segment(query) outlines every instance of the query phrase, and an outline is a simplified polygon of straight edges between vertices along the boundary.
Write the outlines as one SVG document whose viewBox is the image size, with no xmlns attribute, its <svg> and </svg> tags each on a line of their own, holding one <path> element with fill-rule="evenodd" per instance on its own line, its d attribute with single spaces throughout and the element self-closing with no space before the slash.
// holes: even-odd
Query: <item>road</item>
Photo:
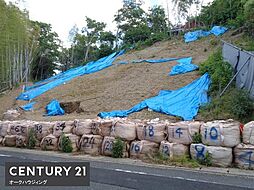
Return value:
<svg viewBox="0 0 254 190">
<path fill-rule="evenodd" d="M 78 189 L 87 190 L 127 190 L 131 189 L 160 190 L 200 190 L 241 190 L 254 189 L 254 175 L 250 176 L 242 175 L 211 173 L 207 172 L 176 168 L 162 168 L 146 166 L 138 166 L 133 164 L 119 163 L 105 162 L 90 160 L 91 170 L 91 180 L 90 187 L 6 187 L 4 184 L 4 166 L 6 161 L 50 161 L 54 162 L 67 161 L 80 161 L 80 158 L 66 159 L 67 158 L 53 156 L 49 154 L 47 155 L 34 154 L 4 150 L 0 150 L 0 190 L 10 190 L 14 189 L 21 190 L 35 190 L 39 189 L 66 190 Z"/>
</svg>

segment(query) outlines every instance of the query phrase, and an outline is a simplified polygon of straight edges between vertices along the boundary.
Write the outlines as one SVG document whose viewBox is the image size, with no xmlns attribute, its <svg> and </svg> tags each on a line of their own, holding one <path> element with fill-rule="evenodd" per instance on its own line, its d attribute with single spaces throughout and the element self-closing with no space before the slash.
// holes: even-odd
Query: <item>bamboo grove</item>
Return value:
<svg viewBox="0 0 254 190">
<path fill-rule="evenodd" d="M 22 82 L 28 82 L 30 74 L 30 66 L 33 60 L 33 53 L 36 48 L 36 46 L 38 33 L 35 28 L 31 28 L 31 23 L 28 17 L 28 13 L 22 11 L 12 4 L 5 4 L 4 0 L 0 0 L 0 63 L 0 91 L 4 91 L 17 85 Z"/>
</svg>

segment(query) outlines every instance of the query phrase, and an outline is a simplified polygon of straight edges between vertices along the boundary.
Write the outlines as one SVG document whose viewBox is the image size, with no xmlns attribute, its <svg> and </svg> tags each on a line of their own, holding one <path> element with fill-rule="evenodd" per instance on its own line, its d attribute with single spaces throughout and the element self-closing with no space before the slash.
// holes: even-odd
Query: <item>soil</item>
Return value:
<svg viewBox="0 0 254 190">
<path fill-rule="evenodd" d="M 121 61 L 130 61 L 144 59 L 176 58 L 185 57 L 193 57 L 193 63 L 198 65 L 208 58 L 209 54 L 221 45 L 218 37 L 210 36 L 189 44 L 184 43 L 182 38 L 177 38 L 167 41 L 159 42 L 149 47 L 139 51 L 130 51 L 116 60 L 113 66 L 96 73 L 79 77 L 65 84 L 55 88 L 34 99 L 37 103 L 33 112 L 27 112 L 22 116 L 30 120 L 71 120 L 79 118 L 96 118 L 97 114 L 101 112 L 123 109 L 128 109 L 137 104 L 143 100 L 157 95 L 160 90 L 174 90 L 184 86 L 190 83 L 194 80 L 200 77 L 198 71 L 190 72 L 185 74 L 169 77 L 168 74 L 173 66 L 177 64 L 175 61 L 155 64 L 145 63 L 116 64 Z M 44 117 L 45 111 L 45 107 L 52 99 L 56 99 L 62 102 L 72 102 L 77 101 L 81 102 L 80 106 L 85 112 L 66 114 L 64 116 L 48 117 Z M 27 103 L 28 102 L 15 101 L 15 98 L 21 90 L 17 89 L 8 93 L 0 98 L 1 105 L 0 110 L 0 114 L 10 108 Z M 177 118 L 154 112 L 144 110 L 130 115 L 129 118 L 148 119 L 158 118 L 163 119 L 177 120 Z M 222 38 L 231 42 L 231 33 L 227 32 Z M 214 41 L 219 42 L 214 44 Z"/>
</svg>

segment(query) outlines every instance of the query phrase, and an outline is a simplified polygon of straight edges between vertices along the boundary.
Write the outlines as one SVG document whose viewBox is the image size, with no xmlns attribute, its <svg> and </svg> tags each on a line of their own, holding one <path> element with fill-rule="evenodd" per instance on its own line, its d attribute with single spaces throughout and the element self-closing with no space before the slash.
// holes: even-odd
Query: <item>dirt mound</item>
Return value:
<svg viewBox="0 0 254 190">
<path fill-rule="evenodd" d="M 116 110 L 121 109 L 128 109 L 147 98 L 157 95 L 160 90 L 164 89 L 173 90 L 185 86 L 200 76 L 197 71 L 175 76 L 167 76 L 173 66 L 177 64 L 175 61 L 155 64 L 143 63 L 131 63 L 123 65 L 117 64 L 120 61 L 129 61 L 143 59 L 152 59 L 189 57 L 193 57 L 193 63 L 199 65 L 202 61 L 206 60 L 209 54 L 220 45 L 219 39 L 213 36 L 211 36 L 189 44 L 184 43 L 182 39 L 176 39 L 157 43 L 150 47 L 139 51 L 131 51 L 120 57 L 115 61 L 113 66 L 96 73 L 79 77 L 40 96 L 35 99 L 37 103 L 33 112 L 25 113 L 24 118 L 34 120 L 63 120 L 83 118 L 95 118 L 99 112 Z M 43 117 L 45 110 L 45 106 L 54 98 L 62 102 L 72 102 L 76 101 L 80 102 L 80 107 L 85 111 L 80 113 L 74 113 L 59 117 Z M 161 114 L 145 110 L 138 113 L 135 113 L 130 116 L 131 118 L 150 119 L 154 118 L 169 119 L 176 119 L 176 118 Z M 230 32 L 222 37 L 227 40 L 230 38 Z M 8 100 L 7 96 L 0 98 L 0 102 Z M 13 101 L 14 96 L 8 98 Z M 218 44 L 212 42 L 219 42 Z"/>
</svg>

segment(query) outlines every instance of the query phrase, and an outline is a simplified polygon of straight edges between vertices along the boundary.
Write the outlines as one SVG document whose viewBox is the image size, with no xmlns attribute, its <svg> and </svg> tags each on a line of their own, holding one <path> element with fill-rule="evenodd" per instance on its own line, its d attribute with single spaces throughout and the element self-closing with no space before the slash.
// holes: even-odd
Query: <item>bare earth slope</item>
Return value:
<svg viewBox="0 0 254 190">
<path fill-rule="evenodd" d="M 106 111 L 110 111 L 120 109 L 128 109 L 143 100 L 150 97 L 157 95 L 160 90 L 164 89 L 173 90 L 185 86 L 200 76 L 197 71 L 181 75 L 173 76 L 167 76 L 173 66 L 177 64 L 175 61 L 155 64 L 141 63 L 121 65 L 117 64 L 120 61 L 129 61 L 143 59 L 175 58 L 193 56 L 193 63 L 199 65 L 202 61 L 206 60 L 209 54 L 221 44 L 212 45 L 211 41 L 217 41 L 215 36 L 211 36 L 189 44 L 184 43 L 182 39 L 176 39 L 157 43 L 150 47 L 140 51 L 135 51 L 129 52 L 116 60 L 113 66 L 96 73 L 79 77 L 46 93 L 35 99 L 38 102 L 33 112 L 25 113 L 24 117 L 27 119 L 36 120 L 65 120 L 77 118 L 95 118 L 99 112 Z M 43 117 L 45 110 L 45 106 L 54 98 L 60 101 L 81 101 L 81 105 L 85 112 L 80 114 L 75 113 L 59 117 Z M 155 118 L 166 119 L 173 119 L 175 118 L 165 115 L 145 110 L 138 113 L 133 113 L 130 118 L 149 119 Z M 222 37 L 227 40 L 231 38 L 228 32 Z M 0 97 L 0 102 L 6 101 L 6 97 Z M 9 97 L 13 100 L 13 97 Z"/>
</svg>

